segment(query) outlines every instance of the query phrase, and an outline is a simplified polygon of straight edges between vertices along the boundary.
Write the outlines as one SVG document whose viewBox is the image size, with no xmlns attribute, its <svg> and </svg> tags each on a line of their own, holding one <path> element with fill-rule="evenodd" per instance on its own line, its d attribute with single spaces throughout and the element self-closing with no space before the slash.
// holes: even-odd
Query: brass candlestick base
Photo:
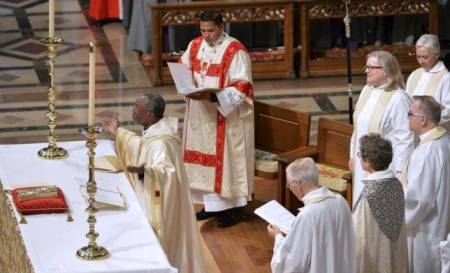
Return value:
<svg viewBox="0 0 450 273">
<path fill-rule="evenodd" d="M 68 152 L 64 149 L 57 146 L 56 142 L 57 138 L 55 133 L 56 123 L 56 114 L 55 110 L 56 98 L 56 89 L 54 83 L 55 73 L 54 69 L 56 56 L 56 48 L 62 43 L 62 39 L 58 37 L 47 37 L 40 40 L 40 42 L 46 45 L 48 50 L 49 74 L 48 97 L 48 111 L 45 115 L 48 117 L 48 121 L 49 133 L 47 138 L 48 140 L 48 147 L 40 149 L 38 153 L 38 156 L 43 159 L 60 159 L 64 158 L 68 156 Z"/>
<path fill-rule="evenodd" d="M 86 260 L 99 260 L 106 259 L 110 256 L 109 251 L 105 248 L 97 245 L 96 240 L 99 235 L 95 230 L 95 225 L 97 221 L 95 215 L 98 210 L 94 207 L 95 200 L 95 196 L 97 189 L 96 183 L 94 179 L 94 160 L 95 154 L 94 150 L 96 146 L 96 137 L 101 134 L 103 130 L 102 127 L 91 126 L 91 127 L 82 129 L 80 130 L 81 134 L 87 137 L 86 147 L 88 148 L 89 167 L 89 180 L 87 184 L 87 192 L 89 197 L 88 202 L 88 206 L 86 210 L 89 215 L 87 221 L 89 225 L 89 230 L 86 236 L 89 240 L 88 246 L 82 247 L 76 252 L 76 256 L 81 259 Z"/>
</svg>

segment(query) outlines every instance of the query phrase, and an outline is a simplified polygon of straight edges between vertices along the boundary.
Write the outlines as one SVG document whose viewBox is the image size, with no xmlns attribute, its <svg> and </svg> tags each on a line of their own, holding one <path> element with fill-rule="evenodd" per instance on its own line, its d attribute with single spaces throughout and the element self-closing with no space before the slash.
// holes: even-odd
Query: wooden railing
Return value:
<svg viewBox="0 0 450 273">
<path fill-rule="evenodd" d="M 276 60 L 265 62 L 252 62 L 252 70 L 254 78 L 295 78 L 293 63 L 293 42 L 294 32 L 293 27 L 294 23 L 293 18 L 295 0 L 267 0 L 253 1 L 243 0 L 241 1 L 214 1 L 171 4 L 153 4 L 149 5 L 152 11 L 152 66 L 151 70 L 152 80 L 155 85 L 171 82 L 170 74 L 162 59 L 162 28 L 168 26 L 187 25 L 198 24 L 200 13 L 206 9 L 214 9 L 220 11 L 226 24 L 227 23 L 261 22 L 278 21 L 283 22 L 284 28 L 284 41 L 282 51 L 283 56 L 280 60 Z M 192 38 L 199 35 L 199 33 L 195 33 Z"/>
<path fill-rule="evenodd" d="M 162 57 L 162 28 L 170 26 L 198 24 L 200 13 L 206 9 L 215 9 L 221 12 L 226 23 L 262 22 L 274 21 L 283 22 L 284 30 L 283 47 L 276 52 L 271 53 L 282 53 L 282 58 L 251 62 L 254 79 L 269 78 L 291 78 L 295 77 L 294 68 L 294 40 L 299 37 L 301 48 L 299 73 L 301 77 L 320 76 L 343 75 L 347 74 L 345 57 L 339 58 L 314 58 L 311 53 L 310 36 L 310 23 L 315 20 L 325 20 L 345 17 L 345 6 L 343 0 L 241 0 L 224 0 L 222 1 L 207 1 L 173 4 L 153 4 L 148 6 L 152 9 L 152 54 L 153 60 L 151 70 L 152 80 L 155 85 L 171 82 L 171 77 Z M 437 34 L 437 0 L 352 0 L 350 6 L 351 17 L 385 16 L 402 15 L 428 15 L 428 32 Z M 403 71 L 410 71 L 418 66 L 415 59 L 414 47 L 405 48 L 392 47 L 393 53 L 398 59 Z M 364 52 L 354 52 L 353 65 L 353 74 L 363 74 Z M 294 17 L 297 21 L 294 31 Z M 192 38 L 200 34 L 193 33 Z"/>
</svg>

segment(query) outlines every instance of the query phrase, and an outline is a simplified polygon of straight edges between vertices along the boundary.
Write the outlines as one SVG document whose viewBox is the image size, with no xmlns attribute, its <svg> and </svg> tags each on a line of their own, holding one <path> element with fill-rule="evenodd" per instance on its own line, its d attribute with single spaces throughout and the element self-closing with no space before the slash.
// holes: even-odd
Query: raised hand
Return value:
<svg viewBox="0 0 450 273">
<path fill-rule="evenodd" d="M 112 118 L 108 117 L 104 118 L 102 121 L 102 125 L 104 129 L 114 135 L 116 134 L 118 126 L 119 126 L 118 115 L 116 112 Z"/>
</svg>

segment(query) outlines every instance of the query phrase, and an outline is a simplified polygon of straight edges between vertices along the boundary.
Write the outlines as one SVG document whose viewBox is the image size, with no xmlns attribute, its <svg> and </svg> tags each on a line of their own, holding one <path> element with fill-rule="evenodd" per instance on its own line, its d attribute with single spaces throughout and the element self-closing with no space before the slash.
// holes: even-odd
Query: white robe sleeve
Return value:
<svg viewBox="0 0 450 273">
<path fill-rule="evenodd" d="M 446 241 L 443 241 L 439 244 L 441 256 L 442 268 L 442 273 L 446 273 L 450 272 L 450 234 L 448 234 L 447 239 Z"/>
<path fill-rule="evenodd" d="M 441 115 L 441 123 L 447 122 L 450 121 L 450 73 L 446 73 L 446 74 L 442 80 L 442 84 L 440 89 L 439 91 L 438 98 L 435 98 L 446 108 L 442 110 Z"/>
<path fill-rule="evenodd" d="M 397 177 L 402 172 L 407 161 L 411 154 L 414 149 L 415 139 L 414 133 L 409 130 L 409 123 L 407 114 L 410 106 L 411 100 L 407 94 L 402 91 L 397 91 L 403 93 L 395 95 L 401 96 L 394 101 L 389 112 L 389 117 L 391 121 L 391 128 L 392 132 L 388 135 L 390 135 L 389 139 L 392 143 L 393 151 L 393 170 L 396 174 Z"/>
<path fill-rule="evenodd" d="M 439 186 L 439 181 L 441 173 L 439 170 L 442 166 L 438 166 L 436 161 L 429 161 L 434 158 L 422 156 L 431 152 L 425 150 L 430 148 L 429 147 L 423 148 L 425 147 L 419 147 L 415 154 L 411 159 L 408 166 L 408 171 L 407 178 L 408 184 L 405 196 L 405 207 L 406 211 L 405 216 L 407 229 L 412 230 L 425 221 L 423 220 L 428 217 L 435 207 Z"/>
<path fill-rule="evenodd" d="M 192 44 L 192 41 L 191 41 L 188 46 L 186 50 L 183 54 L 180 59 L 181 63 L 188 65 L 190 68 L 190 52 Z"/>
<path fill-rule="evenodd" d="M 276 236 L 271 264 L 272 273 L 299 272 L 306 272 L 310 265 L 312 245 L 312 232 L 313 228 L 310 222 L 299 214 L 292 229 L 286 237 L 279 235 Z"/>
<path fill-rule="evenodd" d="M 239 81 L 243 81 L 252 83 L 251 72 L 251 63 L 249 55 L 245 51 L 240 50 L 236 54 L 231 62 L 228 73 L 228 83 L 231 83 Z M 231 112 L 244 102 L 246 96 L 236 88 L 231 86 L 225 88 L 221 91 L 216 93 L 218 100 L 217 108 L 220 113 L 224 116 L 228 116 Z"/>
</svg>

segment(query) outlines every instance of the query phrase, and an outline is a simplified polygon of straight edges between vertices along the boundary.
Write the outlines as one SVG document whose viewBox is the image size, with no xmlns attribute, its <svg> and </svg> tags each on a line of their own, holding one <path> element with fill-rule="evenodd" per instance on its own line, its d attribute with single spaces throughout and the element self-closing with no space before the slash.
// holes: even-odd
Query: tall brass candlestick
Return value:
<svg viewBox="0 0 450 273">
<path fill-rule="evenodd" d="M 87 192 L 89 197 L 88 202 L 87 213 L 88 211 L 88 217 L 87 221 L 89 225 L 89 230 L 86 236 L 89 240 L 88 245 L 79 249 L 76 253 L 77 257 L 84 260 L 100 260 L 108 258 L 110 255 L 107 249 L 103 247 L 97 245 L 96 240 L 99 235 L 95 230 L 95 225 L 97 221 L 95 215 L 98 210 L 95 206 L 95 195 L 97 191 L 96 183 L 94 177 L 94 169 L 95 165 L 94 162 L 96 142 L 96 137 L 102 133 L 102 127 L 91 126 L 80 131 L 83 135 L 87 137 L 86 147 L 88 148 L 89 167 L 89 180 L 87 184 Z"/>
<path fill-rule="evenodd" d="M 56 143 L 57 139 L 55 131 L 56 125 L 56 114 L 55 110 L 56 98 L 56 88 L 54 83 L 55 75 L 55 68 L 56 50 L 58 46 L 62 43 L 62 39 L 58 37 L 47 37 L 40 40 L 40 42 L 46 45 L 48 50 L 49 75 L 48 96 L 48 111 L 46 114 L 48 121 L 49 133 L 47 138 L 48 140 L 48 147 L 43 148 L 38 151 L 38 157 L 45 159 L 60 159 L 64 158 L 68 156 L 68 152 L 64 148 L 58 147 Z"/>
</svg>

